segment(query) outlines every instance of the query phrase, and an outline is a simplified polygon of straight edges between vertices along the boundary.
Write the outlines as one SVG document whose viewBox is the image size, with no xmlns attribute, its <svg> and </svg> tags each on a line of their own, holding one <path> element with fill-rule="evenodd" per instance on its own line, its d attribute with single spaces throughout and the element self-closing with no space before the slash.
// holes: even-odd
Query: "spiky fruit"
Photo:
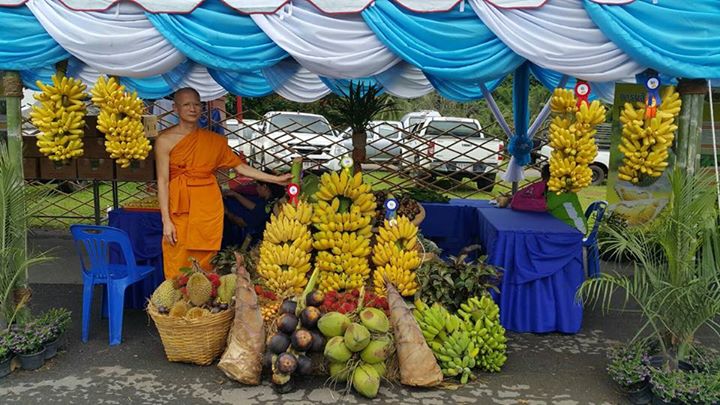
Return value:
<svg viewBox="0 0 720 405">
<path fill-rule="evenodd" d="M 236 283 L 237 278 L 235 274 L 228 274 L 220 277 L 220 286 L 218 287 L 217 294 L 218 300 L 219 302 L 228 304 L 231 303 L 235 295 L 235 291 Z"/>
<path fill-rule="evenodd" d="M 172 307 L 169 312 L 169 316 L 181 318 L 185 316 L 190 308 L 190 306 L 185 301 L 181 300 L 178 300 Z"/>
<path fill-rule="evenodd" d="M 175 303 L 181 299 L 182 295 L 180 291 L 174 288 L 174 282 L 171 280 L 166 280 L 161 283 L 153 293 L 151 297 L 151 302 L 157 307 L 162 307 L 171 308 Z"/>
<path fill-rule="evenodd" d="M 212 284 L 204 274 L 198 272 L 191 275 L 188 280 L 186 288 L 188 297 L 191 303 L 196 306 L 201 306 L 207 303 L 211 299 L 213 286 Z"/>
</svg>

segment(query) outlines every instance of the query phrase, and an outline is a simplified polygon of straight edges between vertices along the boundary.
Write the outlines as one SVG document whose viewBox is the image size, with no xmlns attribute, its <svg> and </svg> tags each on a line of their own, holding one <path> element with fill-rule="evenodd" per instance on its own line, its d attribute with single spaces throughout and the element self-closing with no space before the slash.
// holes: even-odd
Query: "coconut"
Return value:
<svg viewBox="0 0 720 405">
<path fill-rule="evenodd" d="M 327 337 L 342 336 L 351 322 L 347 316 L 338 312 L 330 312 L 321 317 L 317 324 L 318 329 Z"/>
<path fill-rule="evenodd" d="M 338 382 L 346 382 L 349 376 L 349 368 L 346 362 L 329 362 L 329 370 L 330 376 Z"/>
<path fill-rule="evenodd" d="M 356 368 L 352 376 L 352 384 L 354 389 L 359 393 L 368 398 L 374 398 L 378 392 L 380 384 L 380 376 L 374 367 L 368 364 L 364 364 Z"/>
<path fill-rule="evenodd" d="M 358 352 L 364 349 L 369 343 L 371 338 L 370 333 L 366 327 L 360 324 L 356 323 L 352 323 L 347 329 L 344 335 L 344 342 L 348 349 L 354 352 Z"/>
<path fill-rule="evenodd" d="M 386 339 L 380 339 L 378 340 L 372 340 L 362 351 L 360 356 L 362 360 L 366 363 L 371 364 L 381 363 L 385 361 L 388 355 L 390 348 L 391 342 Z"/>
<path fill-rule="evenodd" d="M 371 365 L 377 372 L 380 377 L 384 377 L 386 373 L 386 366 L 385 362 L 380 362 Z"/>
<path fill-rule="evenodd" d="M 346 347 L 344 342 L 344 338 L 340 336 L 337 336 L 330 339 L 326 344 L 324 352 L 324 356 L 332 362 L 344 363 L 349 360 L 353 353 Z"/>
<path fill-rule="evenodd" d="M 382 310 L 375 308 L 366 308 L 361 311 L 359 315 L 361 322 L 368 330 L 372 332 L 383 333 L 388 333 L 390 325 L 388 318 Z"/>
</svg>

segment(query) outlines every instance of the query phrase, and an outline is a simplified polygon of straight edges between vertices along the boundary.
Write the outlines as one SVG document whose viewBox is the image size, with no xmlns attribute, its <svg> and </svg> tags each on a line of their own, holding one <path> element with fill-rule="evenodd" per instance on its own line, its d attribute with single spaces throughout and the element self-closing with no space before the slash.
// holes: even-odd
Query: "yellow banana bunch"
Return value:
<svg viewBox="0 0 720 405">
<path fill-rule="evenodd" d="M 406 216 L 397 216 L 395 225 L 386 220 L 385 220 L 383 225 L 378 229 L 377 244 L 383 244 L 388 243 L 396 245 L 401 250 L 411 250 L 416 248 L 417 244 L 417 235 L 418 229 Z"/>
<path fill-rule="evenodd" d="M 551 100 L 551 110 L 555 115 L 551 122 L 549 130 L 549 144 L 553 149 L 550 159 L 550 179 L 548 183 L 549 190 L 560 194 L 564 192 L 577 192 L 591 184 L 592 180 L 592 172 L 588 165 L 594 161 L 598 150 L 595 140 L 596 126 L 605 121 L 606 109 L 597 99 L 591 103 L 582 103 L 578 109 L 573 90 L 556 89 Z"/>
<path fill-rule="evenodd" d="M 281 211 L 282 215 L 290 219 L 298 221 L 303 225 L 307 226 L 311 224 L 312 220 L 313 210 L 313 205 L 301 199 L 296 206 L 292 204 L 284 204 Z"/>
<path fill-rule="evenodd" d="M 85 100 L 88 96 L 85 92 L 86 86 L 78 80 L 66 77 L 56 73 L 52 78 L 52 85 L 46 85 L 40 81 L 36 83 L 42 92 L 33 96 L 41 104 L 33 106 L 30 115 L 33 123 L 41 133 L 37 138 L 37 144 L 39 151 L 52 160 L 63 161 L 80 156 L 84 153 L 82 137 L 84 133 L 85 117 L 86 111 Z"/>
<path fill-rule="evenodd" d="M 416 270 L 422 262 L 416 249 L 418 228 L 406 216 L 399 216 L 392 222 L 386 220 L 379 229 L 373 253 L 373 261 L 376 266 L 373 281 L 377 295 L 385 295 L 385 281 L 392 283 L 404 297 L 412 295 L 417 291 Z"/>
<path fill-rule="evenodd" d="M 626 102 L 620 115 L 620 120 L 623 125 L 621 142 L 618 149 L 624 154 L 622 165 L 618 168 L 618 178 L 632 183 L 640 183 L 644 177 L 660 177 L 668 165 L 669 149 L 672 145 L 677 127 L 675 120 L 680 111 L 681 103 L 679 95 L 672 86 L 667 86 L 661 93 L 662 101 L 654 118 L 645 118 L 645 104 L 639 102 L 636 107 Z"/>
<path fill-rule="evenodd" d="M 371 253 L 370 238 L 372 231 L 372 220 L 375 214 L 376 205 L 374 196 L 370 191 L 370 185 L 363 183 L 362 173 L 351 175 L 345 170 L 338 172 L 326 173 L 321 177 L 319 187 L 315 195 L 317 202 L 312 213 L 312 222 L 317 231 L 313 234 L 314 241 L 313 246 L 318 252 L 315 265 L 320 270 L 319 281 L 320 288 L 323 292 L 360 288 L 370 276 L 368 257 Z"/>
<path fill-rule="evenodd" d="M 126 92 L 124 86 L 118 84 L 114 77 L 107 79 L 100 77 L 92 91 L 92 100 L 100 109 L 97 128 L 106 136 L 105 146 L 108 153 L 123 168 L 129 167 L 132 160 L 144 160 L 151 149 L 150 142 L 145 136 L 144 126 L 141 119 L 144 111 L 144 105 L 135 92 L 131 93 Z"/>
<path fill-rule="evenodd" d="M 390 264 L 376 267 L 373 277 L 373 283 L 375 287 L 375 293 L 380 296 L 384 296 L 386 291 L 385 282 L 385 278 L 389 282 L 394 285 L 400 294 L 405 297 L 412 296 L 416 293 L 418 288 L 416 276 L 416 272 L 411 270 L 404 269 L 401 267 Z"/>
</svg>

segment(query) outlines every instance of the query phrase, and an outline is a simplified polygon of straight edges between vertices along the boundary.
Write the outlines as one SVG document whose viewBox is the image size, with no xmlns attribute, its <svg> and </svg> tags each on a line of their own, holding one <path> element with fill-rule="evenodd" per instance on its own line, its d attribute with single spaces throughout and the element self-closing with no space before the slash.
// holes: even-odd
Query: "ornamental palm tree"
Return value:
<svg viewBox="0 0 720 405">
<path fill-rule="evenodd" d="M 27 188 L 21 178 L 21 169 L 18 162 L 10 158 L 4 144 L 0 144 L 0 331 L 15 320 L 22 320 L 24 312 L 25 301 L 16 302 L 15 291 L 18 287 L 25 285 L 27 281 L 27 270 L 32 265 L 51 260 L 43 255 L 27 255 L 26 236 L 30 217 L 37 213 L 40 207 L 39 203 L 47 194 L 47 190 L 43 188 Z"/>
<path fill-rule="evenodd" d="M 588 302 L 601 304 L 604 310 L 609 309 L 612 297 L 616 291 L 623 291 L 625 304 L 632 300 L 639 306 L 644 322 L 636 337 L 648 332 L 659 342 L 668 366 L 677 367 L 677 361 L 685 359 L 693 345 L 695 333 L 703 326 L 707 326 L 715 333 L 720 335 L 720 324 L 716 321 L 720 311 L 720 243 L 719 216 L 716 207 L 717 196 L 711 179 L 701 173 L 691 175 L 676 168 L 670 176 L 671 190 L 669 209 L 645 232 L 631 232 L 610 227 L 608 238 L 603 247 L 620 256 L 628 253 L 635 261 L 634 275 L 630 276 L 616 274 L 604 274 L 599 278 L 587 280 L 577 293 Z"/>
<path fill-rule="evenodd" d="M 395 101 L 386 94 L 381 94 L 382 88 L 373 84 L 368 86 L 360 82 L 355 83 L 351 81 L 346 94 L 333 100 L 328 115 L 334 122 L 343 126 L 349 126 L 352 132 L 352 140 L 353 148 L 352 157 L 354 161 L 354 169 L 356 173 L 362 170 L 361 165 L 366 159 L 367 131 L 369 122 L 375 117 L 395 110 Z"/>
</svg>

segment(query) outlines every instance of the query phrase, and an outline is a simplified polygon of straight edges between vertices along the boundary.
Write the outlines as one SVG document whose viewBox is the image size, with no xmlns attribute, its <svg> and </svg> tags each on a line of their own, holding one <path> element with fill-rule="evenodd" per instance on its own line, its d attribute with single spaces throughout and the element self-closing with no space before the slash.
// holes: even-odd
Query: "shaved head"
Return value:
<svg viewBox="0 0 720 405">
<path fill-rule="evenodd" d="M 198 91 L 193 88 L 189 87 L 185 87 L 178 90 L 174 93 L 173 100 L 176 104 L 178 104 L 178 100 L 181 98 L 185 95 L 191 95 L 197 98 L 197 100 L 200 100 L 200 96 Z"/>
</svg>

